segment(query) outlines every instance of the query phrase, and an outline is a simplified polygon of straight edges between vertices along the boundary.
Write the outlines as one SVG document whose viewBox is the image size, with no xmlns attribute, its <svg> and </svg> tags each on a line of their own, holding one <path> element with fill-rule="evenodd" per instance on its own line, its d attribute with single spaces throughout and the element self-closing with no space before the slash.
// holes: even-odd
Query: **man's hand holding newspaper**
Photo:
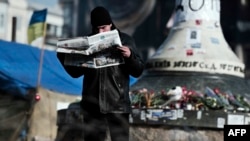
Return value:
<svg viewBox="0 0 250 141">
<path fill-rule="evenodd" d="M 130 49 L 126 46 L 120 46 L 116 47 L 120 50 L 121 50 L 122 55 L 127 58 L 129 58 L 131 54 L 131 53 Z"/>
</svg>

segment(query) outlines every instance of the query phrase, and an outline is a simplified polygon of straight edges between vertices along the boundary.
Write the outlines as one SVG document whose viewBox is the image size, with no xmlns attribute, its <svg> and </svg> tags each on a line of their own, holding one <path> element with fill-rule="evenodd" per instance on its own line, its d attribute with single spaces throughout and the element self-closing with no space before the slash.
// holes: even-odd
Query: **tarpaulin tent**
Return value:
<svg viewBox="0 0 250 141">
<path fill-rule="evenodd" d="M 17 89 L 20 93 L 27 87 L 37 87 L 38 72 L 39 68 L 40 58 L 41 49 L 27 45 L 11 42 L 4 41 L 0 40 L 0 82 L 2 85 L 1 81 L 4 80 L 5 82 L 8 81 L 8 83 L 4 83 L 5 86 L 0 89 L 6 89 L 6 91 Z M 65 71 L 58 61 L 56 57 L 56 52 L 54 51 L 44 50 L 44 53 L 42 69 L 40 86 L 44 88 L 62 93 L 70 94 L 75 95 L 79 95 L 81 92 L 82 78 L 78 78 L 76 79 L 69 76 Z"/>
<path fill-rule="evenodd" d="M 0 40 L 0 104 L 0 113 L 1 111 L 0 119 L 0 140 L 15 140 L 19 137 L 27 137 L 26 132 L 29 130 L 31 133 L 33 128 L 37 128 L 40 134 L 41 131 L 37 125 L 32 127 L 27 124 L 34 120 L 41 121 L 38 117 L 33 115 L 37 113 L 43 113 L 44 117 L 51 116 L 56 117 L 56 112 L 48 112 L 49 110 L 43 112 L 40 110 L 54 108 L 56 107 L 54 106 L 59 99 L 55 98 L 53 100 L 56 102 L 51 102 L 52 100 L 51 98 L 54 94 L 56 97 L 56 93 L 52 93 L 52 96 L 49 97 L 43 92 L 38 91 L 42 98 L 42 100 L 34 105 L 32 97 L 35 95 L 34 91 L 30 94 L 30 90 L 36 89 L 38 84 L 38 75 L 40 59 L 41 49 L 27 45 L 13 42 L 9 42 Z M 44 50 L 43 63 L 42 67 L 40 83 L 39 87 L 43 88 L 51 92 L 52 91 L 56 92 L 64 97 L 66 97 L 61 94 L 74 95 L 81 95 L 81 90 L 82 78 L 75 79 L 70 77 L 65 71 L 61 65 L 57 60 L 55 51 Z M 44 108 L 37 108 L 38 105 Z M 32 125 L 34 125 L 35 121 Z"/>
</svg>

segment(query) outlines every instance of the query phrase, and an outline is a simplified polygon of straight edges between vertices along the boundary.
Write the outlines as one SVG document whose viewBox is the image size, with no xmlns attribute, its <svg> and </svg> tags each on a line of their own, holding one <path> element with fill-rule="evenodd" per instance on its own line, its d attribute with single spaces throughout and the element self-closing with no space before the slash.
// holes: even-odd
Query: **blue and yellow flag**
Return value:
<svg viewBox="0 0 250 141">
<path fill-rule="evenodd" d="M 33 13 L 29 24 L 28 31 L 28 43 L 31 44 L 32 42 L 33 41 L 40 37 L 43 37 L 45 34 L 45 28 L 47 12 L 47 9 L 42 9 L 44 10 L 34 11 Z"/>
</svg>

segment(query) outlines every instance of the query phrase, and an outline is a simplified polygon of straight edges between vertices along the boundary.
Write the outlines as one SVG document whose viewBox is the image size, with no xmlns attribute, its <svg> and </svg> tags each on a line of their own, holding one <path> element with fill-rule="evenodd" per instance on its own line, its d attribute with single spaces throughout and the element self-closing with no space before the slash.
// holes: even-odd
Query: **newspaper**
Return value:
<svg viewBox="0 0 250 141">
<path fill-rule="evenodd" d="M 113 31 L 104 32 L 87 37 L 80 37 L 68 39 L 59 40 L 57 44 L 57 52 L 65 53 L 65 59 L 64 64 L 67 65 L 77 66 L 81 67 L 98 68 L 117 65 L 124 63 L 124 60 L 118 49 L 115 47 L 120 46 L 122 46 L 120 38 L 117 30 L 111 30 Z"/>
<path fill-rule="evenodd" d="M 81 67 L 98 68 L 106 67 L 111 66 L 118 65 L 124 63 L 124 61 L 122 57 L 121 56 L 120 52 L 113 50 L 113 53 L 112 51 L 110 52 L 107 51 L 106 53 L 99 53 L 88 56 L 89 55 L 73 54 L 75 55 L 70 54 L 66 54 L 64 64 L 67 65 L 71 65 Z"/>
<path fill-rule="evenodd" d="M 78 54 L 89 55 L 100 51 L 114 46 L 121 46 L 120 39 L 121 38 L 117 39 L 119 38 L 114 38 L 112 39 L 107 39 L 97 42 L 94 44 L 80 48 L 79 46 L 79 48 L 75 48 L 69 47 L 70 48 L 63 47 L 59 47 L 57 48 L 57 52 L 68 53 L 73 53 Z"/>
<path fill-rule="evenodd" d="M 61 48 L 70 49 L 87 49 L 89 47 L 88 42 L 88 37 L 75 37 L 77 38 L 65 39 L 60 39 L 57 43 L 57 47 Z"/>
</svg>

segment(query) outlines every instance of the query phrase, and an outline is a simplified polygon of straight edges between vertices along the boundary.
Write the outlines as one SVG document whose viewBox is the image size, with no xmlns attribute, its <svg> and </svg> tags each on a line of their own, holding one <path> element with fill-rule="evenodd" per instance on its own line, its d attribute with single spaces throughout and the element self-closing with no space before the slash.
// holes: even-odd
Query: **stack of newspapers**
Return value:
<svg viewBox="0 0 250 141">
<path fill-rule="evenodd" d="M 64 64 L 66 65 L 84 67 L 94 68 L 98 68 L 117 65 L 124 63 L 124 60 L 120 53 L 116 47 L 118 46 L 122 46 L 118 31 L 116 30 L 111 30 L 113 31 L 104 32 L 90 36 L 79 37 L 67 39 L 62 39 L 57 42 L 57 49 L 56 51 L 61 53 L 65 53 L 65 57 Z"/>
</svg>

